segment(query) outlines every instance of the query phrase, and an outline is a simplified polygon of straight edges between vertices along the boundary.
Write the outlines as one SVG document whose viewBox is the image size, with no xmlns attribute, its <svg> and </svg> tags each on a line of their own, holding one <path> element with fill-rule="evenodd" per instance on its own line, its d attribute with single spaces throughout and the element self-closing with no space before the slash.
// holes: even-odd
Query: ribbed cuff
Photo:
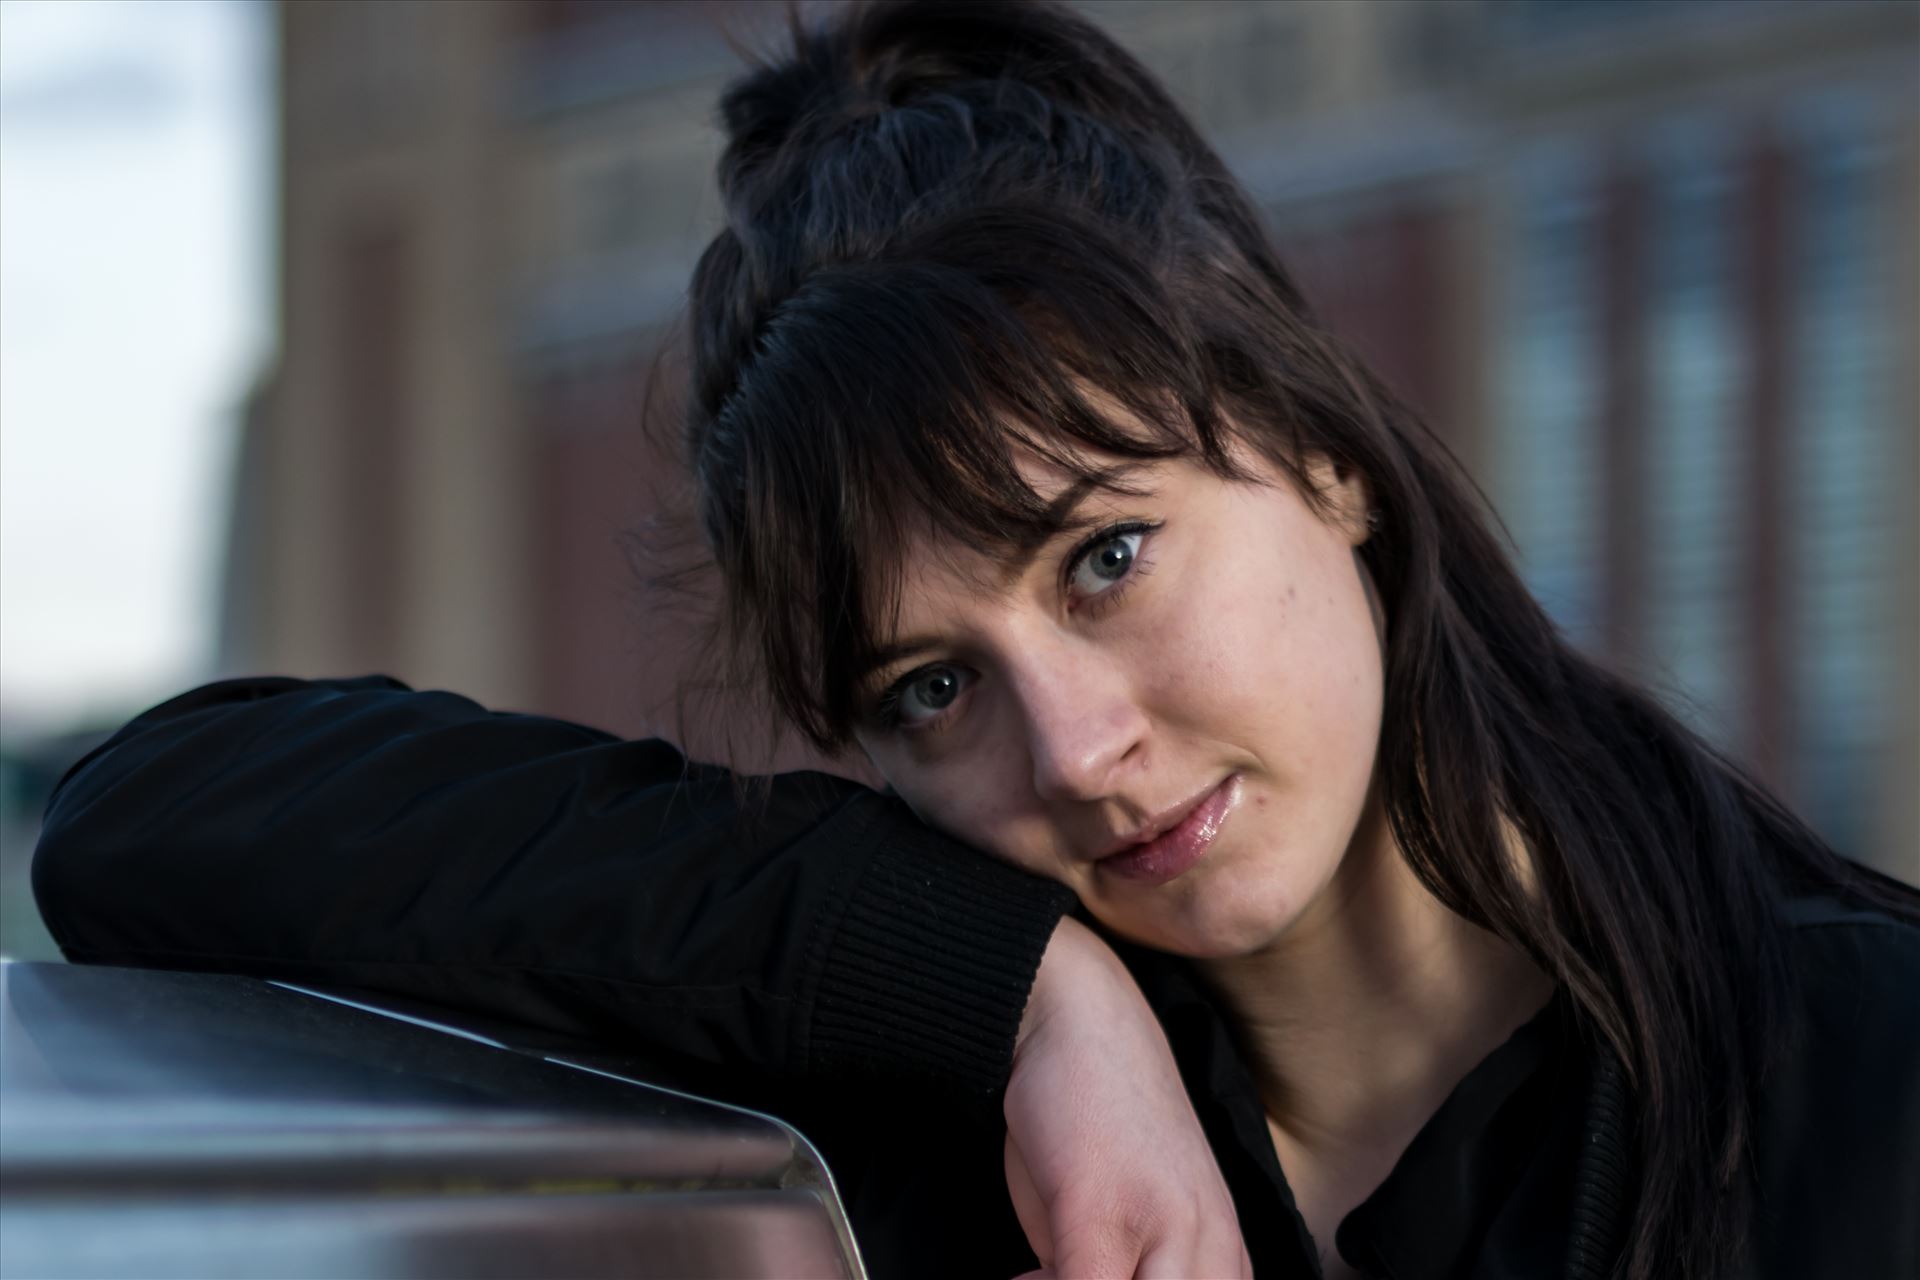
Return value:
<svg viewBox="0 0 1920 1280">
<path fill-rule="evenodd" d="M 925 826 L 899 801 L 876 799 L 866 821 L 847 835 L 867 847 L 836 930 L 819 940 L 818 975 L 803 1061 L 808 1075 L 831 1079 L 879 1075 L 990 1100 L 1004 1088 L 1010 1072 L 1016 1035 L 1043 952 L 1061 918 L 1076 902 L 1071 890 L 963 848 Z"/>
</svg>

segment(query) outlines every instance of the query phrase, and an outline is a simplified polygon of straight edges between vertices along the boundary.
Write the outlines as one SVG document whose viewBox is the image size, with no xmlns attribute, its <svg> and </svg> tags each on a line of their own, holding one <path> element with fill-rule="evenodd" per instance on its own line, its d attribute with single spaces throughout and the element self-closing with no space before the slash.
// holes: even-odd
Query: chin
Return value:
<svg viewBox="0 0 1920 1280">
<path fill-rule="evenodd" d="M 1286 885 L 1233 883 L 1233 876 L 1197 878 L 1188 892 L 1163 898 L 1151 914 L 1107 922 L 1114 931 L 1141 944 L 1196 960 L 1223 960 L 1256 953 L 1280 939 L 1298 919 L 1311 895 Z"/>
</svg>

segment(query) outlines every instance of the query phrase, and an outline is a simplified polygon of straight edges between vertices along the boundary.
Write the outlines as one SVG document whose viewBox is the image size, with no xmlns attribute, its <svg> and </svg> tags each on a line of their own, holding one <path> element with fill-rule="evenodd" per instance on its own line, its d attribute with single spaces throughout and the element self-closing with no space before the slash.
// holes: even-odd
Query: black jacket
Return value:
<svg viewBox="0 0 1920 1280">
<path fill-rule="evenodd" d="M 833 1164 L 874 1274 L 1007 1275 L 1034 1265 L 1004 1194 L 997 1099 L 1038 957 L 1071 898 L 1067 891 L 971 853 L 922 826 L 897 801 L 822 775 L 781 776 L 755 796 L 722 771 L 688 767 L 673 749 L 537 717 L 490 713 L 467 700 L 375 679 L 315 683 L 266 679 L 213 685 L 149 711 L 76 767 L 53 797 L 34 868 L 35 888 L 49 927 L 74 961 L 234 971 L 366 989 L 479 1014 L 643 1057 L 663 1082 L 773 1110 L 807 1129 Z M 1617 1257 L 1633 1214 L 1632 1101 L 1616 1065 L 1589 1045 L 1561 997 L 1462 1080 L 1379 1189 L 1340 1226 L 1338 1247 L 1358 1268 L 1385 1278 L 1604 1276 Z M 1800 1024 L 1766 1093 L 1756 1138 L 1762 1217 L 1751 1273 L 1767 1277 L 1920 1277 L 1920 930 L 1831 901 L 1796 902 L 1790 920 L 1801 970 Z M 1164 1026 L 1229 1185 L 1260 1276 L 1316 1276 L 1318 1266 L 1269 1141 L 1258 1097 L 1221 1012 L 1177 959 L 1122 949 Z"/>
</svg>

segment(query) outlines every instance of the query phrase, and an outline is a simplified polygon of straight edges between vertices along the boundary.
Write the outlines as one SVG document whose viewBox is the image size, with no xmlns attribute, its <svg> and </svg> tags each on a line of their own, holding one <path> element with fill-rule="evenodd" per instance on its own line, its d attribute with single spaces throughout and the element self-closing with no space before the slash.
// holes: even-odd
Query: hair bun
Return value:
<svg viewBox="0 0 1920 1280">
<path fill-rule="evenodd" d="M 1160 88 L 1093 23 L 1054 0 L 858 0 L 823 26 L 809 29 L 793 11 L 791 50 L 776 61 L 764 62 L 727 90 L 719 112 L 729 142 L 720 169 L 721 190 L 730 197 L 784 152 L 799 150 L 861 118 L 931 98 L 965 83 L 1014 82 L 1121 129 L 1151 117 L 1161 131 L 1170 106 Z"/>
</svg>

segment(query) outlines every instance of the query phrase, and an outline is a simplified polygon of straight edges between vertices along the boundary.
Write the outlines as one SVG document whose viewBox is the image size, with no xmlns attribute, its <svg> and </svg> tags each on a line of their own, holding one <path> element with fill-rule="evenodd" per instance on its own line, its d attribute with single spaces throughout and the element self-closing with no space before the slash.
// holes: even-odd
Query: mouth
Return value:
<svg viewBox="0 0 1920 1280">
<path fill-rule="evenodd" d="M 1102 872 L 1150 884 L 1165 884 L 1188 871 L 1203 858 L 1241 797 L 1241 776 L 1234 772 L 1204 795 L 1148 828 L 1152 835 L 1125 843 L 1100 857 L 1095 864 Z"/>
</svg>

